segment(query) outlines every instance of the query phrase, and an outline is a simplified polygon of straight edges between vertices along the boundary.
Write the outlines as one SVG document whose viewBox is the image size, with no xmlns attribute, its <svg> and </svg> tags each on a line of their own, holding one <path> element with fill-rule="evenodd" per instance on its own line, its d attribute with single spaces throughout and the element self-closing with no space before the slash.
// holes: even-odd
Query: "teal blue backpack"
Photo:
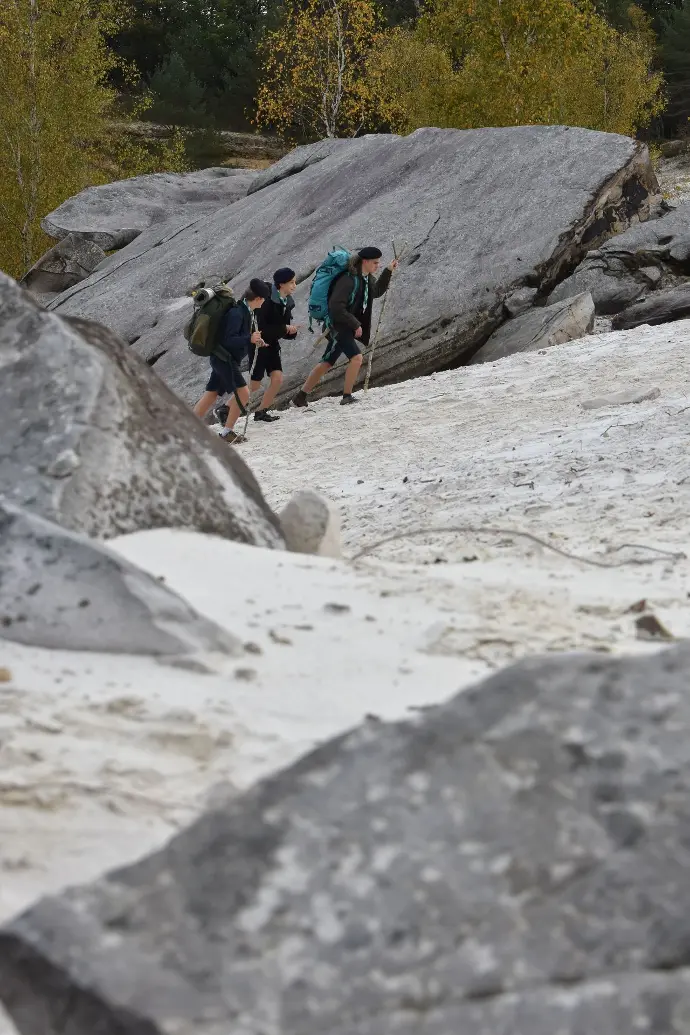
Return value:
<svg viewBox="0 0 690 1035">
<path fill-rule="evenodd" d="M 308 304 L 309 324 L 309 329 L 312 330 L 312 324 L 314 320 L 318 321 L 325 330 L 330 324 L 328 304 L 331 288 L 336 279 L 347 270 L 351 259 L 351 253 L 342 247 L 338 247 L 331 250 L 316 270 L 311 286 Z M 357 289 L 356 285 L 350 300 L 350 305 Z"/>
</svg>

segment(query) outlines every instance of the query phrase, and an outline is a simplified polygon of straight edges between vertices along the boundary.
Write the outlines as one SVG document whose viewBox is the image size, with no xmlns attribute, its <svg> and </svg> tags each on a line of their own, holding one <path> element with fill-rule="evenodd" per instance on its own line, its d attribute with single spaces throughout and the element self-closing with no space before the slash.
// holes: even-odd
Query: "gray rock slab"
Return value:
<svg viewBox="0 0 690 1035">
<path fill-rule="evenodd" d="M 661 391 L 657 386 L 649 388 L 634 389 L 597 397 L 582 402 L 581 407 L 586 410 L 590 410 L 632 404 L 637 404 L 647 401 L 652 401 L 660 397 Z"/>
<path fill-rule="evenodd" d="M 107 250 L 118 249 L 133 241 L 146 227 L 176 219 L 180 225 L 229 205 L 246 194 L 256 175 L 253 171 L 220 167 L 182 174 L 164 173 L 139 176 L 109 184 L 89 187 L 66 201 L 43 219 L 41 225 L 48 235 L 59 240 L 71 233 L 76 233 Z"/>
<path fill-rule="evenodd" d="M 91 884 L 41 901 L 0 933 L 0 996 L 22 1035 L 392 1035 L 632 1035 L 686 1035 L 690 1010 L 690 792 L 690 647 L 622 660 L 574 654 L 534 660 L 507 669 L 410 723 L 371 723 L 326 744 L 294 766 L 205 814 L 160 852 Z"/>
<path fill-rule="evenodd" d="M 22 278 L 21 283 L 39 297 L 48 293 L 57 294 L 82 281 L 96 269 L 105 257 L 105 252 L 94 242 L 72 233 L 65 237 L 46 252 Z"/>
<path fill-rule="evenodd" d="M 585 260 L 571 276 L 562 281 L 548 297 L 548 304 L 555 304 L 577 296 L 585 292 L 589 293 L 594 301 L 596 313 L 602 315 L 610 315 L 619 312 L 632 303 L 649 288 L 649 278 L 639 279 L 620 262 L 611 262 L 607 264 L 598 258 Z"/>
<path fill-rule="evenodd" d="M 593 329 L 595 315 L 595 308 L 591 294 L 587 292 L 544 307 L 537 307 L 504 323 L 475 355 L 471 363 L 491 362 L 516 353 L 536 351 L 583 337 Z"/>
<path fill-rule="evenodd" d="M 89 538 L 72 533 L 49 521 L 6 503 L 0 496 L 0 638 L 39 647 L 66 650 L 177 656 L 202 651 L 216 651 L 241 656 L 241 642 L 193 610 L 189 604 L 155 579 Z"/>
<path fill-rule="evenodd" d="M 532 307 L 539 290 L 535 288 L 531 288 L 525 287 L 511 293 L 505 300 L 505 308 L 508 314 L 513 317 L 520 315 Z"/>
<path fill-rule="evenodd" d="M 662 289 L 674 284 L 681 278 L 690 274 L 690 203 L 685 203 L 657 218 L 637 223 L 624 232 L 616 235 L 588 255 L 571 276 L 562 281 L 549 296 L 548 302 L 554 302 L 587 290 L 592 293 L 598 314 L 609 315 L 618 313 L 630 306 L 642 295 L 648 292 L 651 284 Z"/>
<path fill-rule="evenodd" d="M 426 373 L 463 360 L 504 321 L 504 298 L 523 287 L 539 287 L 546 292 L 575 261 L 609 234 L 628 225 L 631 218 L 645 218 L 658 187 L 645 147 L 628 138 L 573 128 L 535 126 L 462 131 L 423 129 L 403 138 L 381 135 L 308 146 L 269 169 L 262 188 L 229 206 L 188 225 L 128 246 L 101 270 L 51 303 L 56 311 L 100 320 L 124 337 L 146 360 L 156 359 L 156 371 L 187 402 L 195 402 L 207 376 L 207 364 L 189 355 L 181 331 L 191 312 L 191 288 L 227 275 L 234 289 L 243 290 L 251 276 L 269 277 L 278 266 L 289 265 L 298 273 L 296 320 L 304 324 L 311 274 L 330 248 L 339 244 L 355 249 L 373 241 L 392 259 L 391 241 L 407 242 L 409 249 L 391 288 L 376 347 L 371 384 L 382 384 Z M 284 399 L 297 387 L 324 350 L 305 329 L 296 340 L 283 346 Z M 321 394 L 335 391 L 343 380 L 341 367 L 322 382 Z M 375 304 L 374 326 L 381 315 L 381 302 Z"/>
<path fill-rule="evenodd" d="M 613 329 L 629 329 L 646 324 L 657 325 L 684 319 L 690 318 L 690 281 L 688 283 L 653 294 L 614 317 L 613 324 Z"/>
<path fill-rule="evenodd" d="M 283 547 L 279 521 L 268 507 L 253 476 L 233 447 L 219 441 L 126 344 L 98 324 L 80 320 L 68 321 L 37 306 L 29 293 L 0 273 L 0 488 L 8 500 L 74 531 L 101 538 L 157 527 L 186 527 L 261 546 Z"/>
</svg>

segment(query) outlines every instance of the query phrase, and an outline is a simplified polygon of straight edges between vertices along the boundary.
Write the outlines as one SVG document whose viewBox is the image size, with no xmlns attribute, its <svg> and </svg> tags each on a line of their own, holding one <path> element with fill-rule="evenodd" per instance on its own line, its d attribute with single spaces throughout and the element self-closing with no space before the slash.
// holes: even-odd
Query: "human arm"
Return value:
<svg viewBox="0 0 690 1035">
<path fill-rule="evenodd" d="M 347 327 L 355 333 L 361 328 L 360 322 L 347 308 L 349 300 L 355 286 L 353 275 L 346 273 L 337 279 L 333 287 L 329 301 L 329 315 L 334 326 Z"/>
<path fill-rule="evenodd" d="M 390 284 L 393 270 L 397 267 L 397 261 L 395 261 L 391 265 L 385 268 L 377 280 L 370 279 L 374 282 L 371 287 L 373 298 L 380 298 L 387 290 Z"/>
</svg>

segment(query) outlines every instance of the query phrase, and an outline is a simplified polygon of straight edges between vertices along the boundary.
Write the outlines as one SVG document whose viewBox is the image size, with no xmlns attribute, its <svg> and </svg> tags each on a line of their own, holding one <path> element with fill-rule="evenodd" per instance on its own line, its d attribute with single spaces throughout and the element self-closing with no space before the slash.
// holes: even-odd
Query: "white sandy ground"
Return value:
<svg viewBox="0 0 690 1035">
<path fill-rule="evenodd" d="M 197 607 L 255 646 L 241 659 L 204 658 L 205 671 L 189 671 L 145 659 L 42 651 L 1 642 L 0 665 L 10 670 L 12 680 L 0 684 L 0 920 L 25 907 L 41 893 L 91 878 L 154 848 L 189 820 L 219 782 L 232 792 L 297 757 L 315 743 L 358 722 L 367 714 L 403 718 L 518 657 L 554 650 L 649 651 L 658 647 L 635 639 L 634 616 L 626 610 L 642 597 L 677 638 L 690 636 L 690 560 L 672 560 L 641 547 L 690 554 L 690 320 L 659 328 L 599 335 L 543 352 L 449 372 L 358 395 L 359 405 L 342 409 L 335 398 L 314 403 L 307 411 L 286 411 L 274 426 L 250 423 L 250 441 L 241 450 L 276 509 L 299 487 L 315 487 L 334 501 L 341 512 L 347 556 L 396 531 L 452 525 L 502 528 L 501 534 L 438 533 L 390 544 L 354 564 L 274 553 L 186 532 L 158 531 L 123 537 L 112 544 L 124 555 L 165 579 Z M 563 550 L 604 562 L 654 558 L 654 564 L 601 569 L 562 557 L 514 534 L 528 530 Z M 585 411 L 581 402 L 617 391 L 656 387 L 657 400 Z"/>
</svg>

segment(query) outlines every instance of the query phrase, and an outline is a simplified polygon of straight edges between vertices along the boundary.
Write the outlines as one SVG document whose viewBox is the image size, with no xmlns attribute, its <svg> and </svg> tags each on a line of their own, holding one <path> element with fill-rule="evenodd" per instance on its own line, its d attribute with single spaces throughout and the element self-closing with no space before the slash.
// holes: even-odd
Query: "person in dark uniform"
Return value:
<svg viewBox="0 0 690 1035">
<path fill-rule="evenodd" d="M 399 265 L 394 259 L 377 280 L 375 276 L 379 268 L 382 253 L 377 247 L 365 247 L 353 256 L 349 269 L 340 275 L 334 282 L 329 299 L 329 313 L 331 325 L 328 335 L 328 345 L 320 363 L 312 370 L 302 388 L 293 398 L 293 405 L 300 407 L 307 407 L 309 394 L 343 354 L 348 359 L 341 406 L 357 402 L 352 392 L 363 361 L 360 343 L 366 347 L 369 343 L 371 332 L 371 318 L 374 299 L 381 297 L 388 288 L 393 270 Z"/>
<path fill-rule="evenodd" d="M 293 323 L 292 316 L 295 304 L 292 294 L 296 287 L 295 272 L 286 266 L 274 272 L 272 284 L 265 284 L 270 295 L 257 312 L 258 326 L 265 344 L 264 348 L 255 346 L 250 356 L 249 367 L 251 372 L 250 393 L 258 392 L 266 375 L 270 382 L 254 415 L 254 421 L 273 422 L 279 420 L 278 415 L 269 412 L 283 382 L 280 340 L 294 340 L 299 328 Z"/>
<path fill-rule="evenodd" d="M 245 408 L 249 401 L 249 390 L 239 367 L 252 346 L 263 347 L 263 340 L 257 324 L 256 311 L 270 295 L 269 287 L 261 280 L 256 278 L 251 281 L 240 302 L 230 307 L 224 317 L 220 335 L 220 344 L 229 357 L 229 361 L 214 355 L 210 356 L 211 373 L 205 392 L 194 408 L 194 412 L 201 418 L 205 417 L 220 396 L 230 393 L 230 400 L 225 425 L 219 436 L 229 443 L 238 444 L 246 440 L 232 429 L 240 414 L 240 402 Z"/>
</svg>

